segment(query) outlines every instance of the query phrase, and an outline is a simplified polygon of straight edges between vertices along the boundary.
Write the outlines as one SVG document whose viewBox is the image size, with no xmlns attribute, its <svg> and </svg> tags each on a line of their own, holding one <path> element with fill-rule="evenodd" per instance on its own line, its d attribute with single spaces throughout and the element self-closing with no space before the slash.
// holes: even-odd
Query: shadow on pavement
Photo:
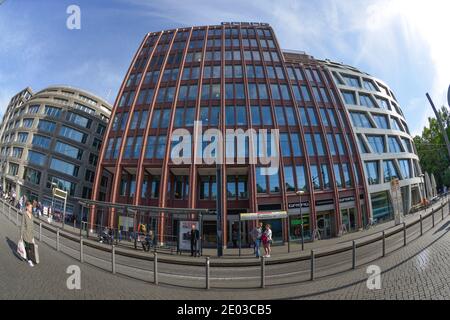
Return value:
<svg viewBox="0 0 450 320">
<path fill-rule="evenodd" d="M 15 257 L 21 261 L 23 261 L 23 260 L 17 253 L 17 246 L 16 242 L 12 241 L 9 237 L 6 237 L 6 241 L 11 250 Z"/>
<path fill-rule="evenodd" d="M 450 226 L 450 221 L 447 222 L 441 226 L 438 230 L 437 230 L 432 234 L 436 234 L 442 231 L 448 227 Z M 449 227 L 447 230 L 448 232 L 450 229 Z"/>
</svg>

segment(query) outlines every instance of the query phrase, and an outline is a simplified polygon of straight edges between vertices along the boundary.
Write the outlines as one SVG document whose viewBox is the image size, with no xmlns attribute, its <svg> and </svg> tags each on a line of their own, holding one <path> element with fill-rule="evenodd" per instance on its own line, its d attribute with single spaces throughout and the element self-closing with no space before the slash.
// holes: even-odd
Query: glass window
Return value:
<svg viewBox="0 0 450 320">
<path fill-rule="evenodd" d="M 296 157 L 300 157 L 304 154 L 302 154 L 302 149 L 301 142 L 297 133 L 292 133 L 290 134 L 293 151 L 293 156 Z"/>
<path fill-rule="evenodd" d="M 329 122 L 328 121 L 326 109 L 322 108 L 320 108 L 320 113 L 323 125 L 325 126 L 329 126 Z"/>
<path fill-rule="evenodd" d="M 377 161 L 369 161 L 371 162 L 366 162 L 366 172 L 369 186 L 370 185 L 374 185 L 379 184 L 379 165 Z"/>
<path fill-rule="evenodd" d="M 284 126 L 286 125 L 286 121 L 283 110 L 283 107 L 276 107 L 275 110 L 277 121 L 279 126 Z"/>
<path fill-rule="evenodd" d="M 365 94 L 360 94 L 360 103 L 363 107 L 364 106 L 371 108 L 374 108 L 375 106 L 370 96 L 369 96 Z"/>
<path fill-rule="evenodd" d="M 336 183 L 336 187 L 338 188 L 342 188 L 343 186 L 342 179 L 340 171 L 340 167 L 339 164 L 334 164 L 333 166 L 335 179 Z"/>
<path fill-rule="evenodd" d="M 328 133 L 327 135 L 327 139 L 330 150 L 332 156 L 336 156 L 337 155 L 335 146 L 333 136 L 333 134 Z"/>
<path fill-rule="evenodd" d="M 256 126 L 262 125 L 261 124 L 261 120 L 259 106 L 252 106 L 251 108 L 252 124 Z"/>
<path fill-rule="evenodd" d="M 305 141 L 309 157 L 310 156 L 315 156 L 316 152 L 315 154 L 314 144 L 312 139 L 312 135 L 310 134 L 305 134 Z"/>
<path fill-rule="evenodd" d="M 273 124 L 272 117 L 271 108 L 267 106 L 262 106 L 264 107 L 261 107 L 262 114 L 265 115 L 262 117 L 263 123 L 263 125 L 271 125 Z"/>
<path fill-rule="evenodd" d="M 403 160 L 399 160 L 399 164 L 403 180 L 404 179 L 408 179 L 412 178 L 412 173 L 410 160 L 405 159 Z"/>
<path fill-rule="evenodd" d="M 384 166 L 384 182 L 386 183 L 396 178 L 400 178 L 400 177 L 394 164 L 394 161 L 390 160 L 385 160 L 387 161 L 383 161 Z"/>
<path fill-rule="evenodd" d="M 247 123 L 246 109 L 245 106 L 237 106 L 236 109 L 236 111 L 237 125 L 242 126 L 242 125 L 246 125 Z"/>
<path fill-rule="evenodd" d="M 155 152 L 155 158 L 158 159 L 163 159 L 166 148 L 166 136 L 159 135 L 158 139 Z"/>
<path fill-rule="evenodd" d="M 56 128 L 56 123 L 54 122 L 48 121 L 41 119 L 39 119 L 38 125 L 38 129 L 42 131 L 49 132 L 54 132 Z"/>
<path fill-rule="evenodd" d="M 332 109 L 327 109 L 328 113 L 331 123 L 332 127 L 337 127 L 336 119 L 334 110 Z"/>
<path fill-rule="evenodd" d="M 50 168 L 56 171 L 66 174 L 76 177 L 78 175 L 79 167 L 73 164 L 69 163 L 65 161 L 54 158 L 52 158 L 50 166 Z"/>
<path fill-rule="evenodd" d="M 146 153 L 145 158 L 147 159 L 151 159 L 155 156 L 154 155 L 156 140 L 156 136 L 148 136 L 147 141 L 146 149 Z"/>
<path fill-rule="evenodd" d="M 374 119 L 377 124 L 377 127 L 381 129 L 388 129 L 388 124 L 387 117 L 384 115 L 373 115 Z"/>
<path fill-rule="evenodd" d="M 331 187 L 330 179 L 329 174 L 328 165 L 324 164 L 322 164 L 321 167 L 321 172 L 323 184 L 324 189 L 330 189 Z"/>
<path fill-rule="evenodd" d="M 299 108 L 300 115 L 301 119 L 301 122 L 303 126 L 309 126 L 309 122 L 306 114 L 306 110 L 304 108 L 300 107 Z"/>
<path fill-rule="evenodd" d="M 319 176 L 318 168 L 317 165 L 311 165 L 310 168 L 311 177 L 313 184 L 314 189 L 316 190 L 321 189 L 321 184 Z"/>
<path fill-rule="evenodd" d="M 33 136 L 32 145 L 35 146 L 40 147 L 44 149 L 49 149 L 51 140 L 50 138 L 34 134 L 36 135 Z"/>
<path fill-rule="evenodd" d="M 234 126 L 236 124 L 235 121 L 234 107 L 230 106 L 227 106 L 225 111 L 226 115 L 226 125 L 229 126 Z"/>
<path fill-rule="evenodd" d="M 349 75 L 342 74 L 342 76 L 348 86 L 359 88 L 361 87 L 361 85 L 358 77 L 351 76 Z"/>
<path fill-rule="evenodd" d="M 314 134 L 314 137 L 318 154 L 320 156 L 324 156 L 325 154 L 324 148 L 323 145 L 322 138 L 320 134 Z"/>
<path fill-rule="evenodd" d="M 296 124 L 296 116 L 295 116 L 293 107 L 285 107 L 286 117 L 287 115 L 287 121 L 289 126 L 295 126 Z"/>
<path fill-rule="evenodd" d="M 60 130 L 60 136 L 66 137 L 67 138 L 81 143 L 85 143 L 87 138 L 87 135 L 77 130 L 64 126 L 62 126 Z"/>
<path fill-rule="evenodd" d="M 389 152 L 394 153 L 399 153 L 403 152 L 397 138 L 392 136 L 389 136 L 388 138 L 389 148 Z"/>
<path fill-rule="evenodd" d="M 353 124 L 355 127 L 366 128 L 373 128 L 373 126 L 365 113 L 355 112 L 350 112 L 350 114 Z"/>
<path fill-rule="evenodd" d="M 51 106 L 46 105 L 44 111 L 45 114 L 52 117 L 59 117 L 61 113 L 61 108 L 59 108 Z"/>
<path fill-rule="evenodd" d="M 291 150 L 289 142 L 289 138 L 287 133 L 281 133 L 280 136 L 280 143 L 281 153 L 283 157 L 287 157 L 291 156 Z"/>
<path fill-rule="evenodd" d="M 315 110 L 311 107 L 308 107 L 307 109 L 311 125 L 312 126 L 318 126 L 318 123 Z"/>
<path fill-rule="evenodd" d="M 82 159 L 83 151 L 83 150 L 62 142 L 61 141 L 57 141 L 55 147 L 55 151 L 59 153 L 75 159 L 80 160 Z"/>
<path fill-rule="evenodd" d="M 281 100 L 281 94 L 280 96 L 279 86 L 275 84 L 272 84 L 270 85 L 272 97 L 273 100 Z"/>
<path fill-rule="evenodd" d="M 307 185 L 306 181 L 305 170 L 303 165 L 300 165 L 296 166 L 297 184 L 297 189 L 300 190 L 307 191 Z"/>
<path fill-rule="evenodd" d="M 291 166 L 285 166 L 284 168 L 285 186 L 286 192 L 294 192 L 296 191 L 295 186 L 294 176 L 293 167 Z"/>
<path fill-rule="evenodd" d="M 46 162 L 46 155 L 45 155 L 41 153 L 30 150 L 28 150 L 28 162 L 35 165 L 44 166 Z"/>
<path fill-rule="evenodd" d="M 256 180 L 257 192 L 260 193 L 267 193 L 267 182 L 266 175 L 262 175 L 262 168 L 256 168 Z"/>
<path fill-rule="evenodd" d="M 23 178 L 24 180 L 32 183 L 38 185 L 40 184 L 41 174 L 42 173 L 38 171 L 30 168 L 25 168 Z"/>
<path fill-rule="evenodd" d="M 280 191 L 280 184 L 279 173 L 275 173 L 277 174 L 272 174 L 268 176 L 269 178 L 270 189 L 270 193 L 279 193 Z"/>
<path fill-rule="evenodd" d="M 343 163 L 342 166 L 345 187 L 352 187 L 352 183 L 350 174 L 349 169 L 350 168 L 348 163 Z"/>
<path fill-rule="evenodd" d="M 383 153 L 385 152 L 385 148 L 384 137 L 382 136 L 367 136 L 368 141 L 374 153 Z"/>
<path fill-rule="evenodd" d="M 345 103 L 351 105 L 356 105 L 356 101 L 355 94 L 353 92 L 343 91 L 342 93 Z"/>
<path fill-rule="evenodd" d="M 265 84 L 258 84 L 258 86 L 259 96 L 260 100 L 267 100 L 268 98 L 267 88 Z"/>
<path fill-rule="evenodd" d="M 335 135 L 336 141 L 336 143 L 338 147 L 339 155 L 343 156 L 344 154 L 345 156 L 344 146 L 341 134 L 337 134 Z"/>
<path fill-rule="evenodd" d="M 82 127 L 86 128 L 90 128 L 91 122 L 91 120 L 87 118 L 72 112 L 67 112 L 66 116 L 66 120 Z"/>
</svg>

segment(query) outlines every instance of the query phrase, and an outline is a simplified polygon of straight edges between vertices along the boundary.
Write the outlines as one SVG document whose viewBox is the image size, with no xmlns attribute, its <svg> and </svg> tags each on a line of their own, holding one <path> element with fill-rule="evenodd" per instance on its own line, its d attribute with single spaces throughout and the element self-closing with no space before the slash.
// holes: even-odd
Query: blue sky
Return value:
<svg viewBox="0 0 450 320">
<path fill-rule="evenodd" d="M 352 65 L 385 81 L 395 93 L 403 109 L 413 134 L 420 133 L 432 113 L 425 96 L 426 91 L 431 93 L 437 105 L 446 104 L 446 93 L 450 80 L 450 42 L 448 37 L 450 28 L 450 1 L 446 0 L 295 0 L 229 0 L 223 1 L 201 0 L 108 0 L 51 0 L 47 1 L 25 0 L 5 0 L 0 6 L 0 109 L 2 113 L 12 95 L 29 85 L 36 91 L 53 84 L 64 84 L 82 88 L 113 102 L 134 53 L 147 32 L 193 25 L 218 24 L 223 21 L 266 22 L 272 24 L 282 48 L 302 50 L 318 58 L 337 61 Z M 81 30 L 70 30 L 66 28 L 67 6 L 75 4 L 81 8 Z"/>
</svg>

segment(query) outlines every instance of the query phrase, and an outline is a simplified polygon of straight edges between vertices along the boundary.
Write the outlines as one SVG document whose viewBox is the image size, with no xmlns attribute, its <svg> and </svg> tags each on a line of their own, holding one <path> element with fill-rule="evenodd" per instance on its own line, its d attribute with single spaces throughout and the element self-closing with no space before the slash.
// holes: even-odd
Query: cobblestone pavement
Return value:
<svg viewBox="0 0 450 320">
<path fill-rule="evenodd" d="M 14 255 L 19 230 L 1 214 L 0 217 L 0 299 L 178 299 L 182 300 L 191 299 L 243 300 L 248 299 L 450 299 L 450 223 L 448 218 L 421 238 L 411 243 L 406 247 L 393 252 L 375 262 L 382 269 L 380 290 L 368 290 L 366 284 L 367 279 L 366 266 L 359 267 L 355 270 L 332 276 L 323 277 L 313 282 L 309 281 L 286 285 L 269 286 L 265 289 L 215 289 L 211 290 L 184 288 L 182 278 L 178 287 L 162 285 L 156 286 L 150 283 L 112 274 L 88 264 L 83 264 L 67 255 L 57 252 L 46 244 L 40 244 L 41 264 L 32 268 Z M 78 265 L 81 270 L 81 290 L 69 290 L 65 284 L 69 276 L 66 272 L 69 265 Z"/>
</svg>

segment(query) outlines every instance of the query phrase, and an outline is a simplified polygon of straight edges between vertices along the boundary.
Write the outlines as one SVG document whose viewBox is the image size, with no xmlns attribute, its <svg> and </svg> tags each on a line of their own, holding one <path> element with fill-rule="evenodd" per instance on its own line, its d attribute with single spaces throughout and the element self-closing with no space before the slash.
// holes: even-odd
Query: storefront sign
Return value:
<svg viewBox="0 0 450 320">
<path fill-rule="evenodd" d="M 355 198 L 351 196 L 352 197 L 348 197 L 340 198 L 339 201 L 341 203 L 351 202 L 355 201 Z"/>
<path fill-rule="evenodd" d="M 300 207 L 300 203 L 289 203 L 288 205 L 288 209 L 299 209 Z M 305 201 L 307 202 L 302 202 L 302 208 L 309 208 L 309 201 Z"/>
<path fill-rule="evenodd" d="M 182 251 L 190 251 L 191 249 L 191 236 L 190 238 L 191 233 L 192 225 L 196 225 L 196 230 L 199 230 L 199 222 L 197 221 L 179 221 L 179 250 Z M 198 246 L 200 241 L 198 241 L 197 244 Z"/>
<path fill-rule="evenodd" d="M 316 201 L 316 206 L 321 206 L 330 205 L 334 204 L 334 203 L 333 199 L 329 199 L 327 200 L 320 200 Z"/>
<path fill-rule="evenodd" d="M 279 211 L 275 212 L 268 212 L 248 213 L 241 213 L 240 216 L 241 221 L 263 220 L 274 219 L 280 219 L 287 218 L 287 212 L 285 211 Z"/>
</svg>

